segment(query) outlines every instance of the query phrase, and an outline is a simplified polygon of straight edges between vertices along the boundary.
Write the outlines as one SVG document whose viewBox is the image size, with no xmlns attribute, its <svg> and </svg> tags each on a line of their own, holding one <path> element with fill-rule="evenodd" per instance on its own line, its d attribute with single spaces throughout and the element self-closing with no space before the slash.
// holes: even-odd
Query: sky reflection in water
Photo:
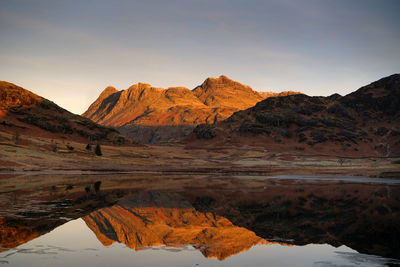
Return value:
<svg viewBox="0 0 400 267">
<path fill-rule="evenodd" d="M 302 246 L 294 246 L 290 247 L 277 244 L 269 245 L 256 245 L 249 250 L 232 256 L 222 261 L 215 259 L 207 259 L 196 249 L 191 246 L 169 247 L 162 246 L 138 251 L 133 250 L 120 243 L 115 243 L 109 247 L 103 246 L 81 218 L 66 223 L 47 234 L 17 248 L 9 250 L 0 254 L 0 262 L 8 266 L 125 266 L 129 265 L 140 266 L 247 266 L 356 266 L 384 266 L 389 261 L 380 257 L 361 254 L 345 246 L 336 248 L 326 244 L 321 245 L 313 244 Z"/>
</svg>

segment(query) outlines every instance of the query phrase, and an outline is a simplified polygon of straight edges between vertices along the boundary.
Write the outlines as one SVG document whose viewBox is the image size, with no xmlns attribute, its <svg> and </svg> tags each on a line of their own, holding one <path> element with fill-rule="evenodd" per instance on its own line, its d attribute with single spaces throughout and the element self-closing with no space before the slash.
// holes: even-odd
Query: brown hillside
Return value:
<svg viewBox="0 0 400 267">
<path fill-rule="evenodd" d="M 400 128 L 399 124 L 400 110 L 400 74 L 395 74 L 375 82 L 343 97 L 337 94 L 327 97 L 311 97 L 303 94 L 269 98 L 246 110 L 237 112 L 226 120 L 215 125 L 199 125 L 188 140 L 191 145 L 201 144 L 214 146 L 218 144 L 251 144 L 264 147 L 269 150 L 286 151 L 291 150 L 341 155 L 348 154 L 378 156 L 387 156 L 400 155 Z"/>
<path fill-rule="evenodd" d="M 52 102 L 14 84 L 2 81 L 0 84 L 0 131 L 11 132 L 16 134 L 22 134 L 32 136 L 48 137 L 49 138 L 82 141 L 100 141 L 106 143 L 117 143 L 119 144 L 128 142 L 128 139 L 119 134 L 115 129 L 105 127 L 97 124 L 86 118 L 71 113 Z"/>
</svg>

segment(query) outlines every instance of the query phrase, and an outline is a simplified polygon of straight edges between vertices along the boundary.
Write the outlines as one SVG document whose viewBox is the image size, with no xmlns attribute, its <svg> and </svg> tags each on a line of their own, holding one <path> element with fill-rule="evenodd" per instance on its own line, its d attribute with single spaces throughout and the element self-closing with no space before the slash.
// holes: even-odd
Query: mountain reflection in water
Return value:
<svg viewBox="0 0 400 267">
<path fill-rule="evenodd" d="M 65 262 L 49 262 L 53 265 L 67 266 L 72 264 L 70 256 L 74 254 L 75 260 L 83 256 L 94 261 L 92 266 L 106 266 L 113 259 L 117 266 L 132 262 L 143 265 L 150 261 L 152 266 L 165 265 L 174 261 L 165 253 L 173 253 L 180 263 L 197 261 L 203 265 L 262 265 L 266 262 L 274 265 L 321 266 L 339 265 L 360 266 L 381 266 L 387 264 L 399 264 L 399 260 L 392 260 L 388 258 L 399 258 L 400 222 L 400 186 L 396 184 L 331 181 L 318 181 L 266 179 L 218 178 L 198 177 L 195 184 L 193 177 L 174 179 L 123 176 L 118 177 L 77 177 L 76 184 L 42 185 L 42 180 L 38 178 L 38 186 L 28 190 L 0 192 L 0 263 L 8 263 L 16 266 L 29 264 L 35 266 L 48 265 L 49 255 L 58 261 L 65 258 Z M 99 178 L 102 182 L 101 190 L 86 192 L 87 184 L 94 184 Z"/>
<path fill-rule="evenodd" d="M 125 199 L 113 207 L 100 209 L 83 218 L 87 225 L 96 235 L 103 245 L 109 246 L 116 241 L 124 244 L 131 249 L 140 250 L 147 247 L 158 246 L 164 246 L 173 247 L 191 245 L 200 250 L 205 257 L 223 260 L 230 256 L 248 249 L 257 244 L 273 244 L 278 242 L 269 242 L 243 227 L 235 226 L 226 218 L 207 212 L 200 212 L 193 208 L 189 202 L 174 194 L 161 194 L 157 192 L 149 192 L 139 194 L 132 198 Z"/>
</svg>

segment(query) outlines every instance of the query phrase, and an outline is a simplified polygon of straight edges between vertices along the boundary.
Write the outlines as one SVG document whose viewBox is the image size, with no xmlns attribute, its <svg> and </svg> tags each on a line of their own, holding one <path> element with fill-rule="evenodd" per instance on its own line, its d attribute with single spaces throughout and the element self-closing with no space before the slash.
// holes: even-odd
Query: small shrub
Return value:
<svg viewBox="0 0 400 267">
<path fill-rule="evenodd" d="M 380 127 L 375 133 L 377 135 L 382 136 L 386 135 L 389 131 L 388 129 L 384 127 Z"/>
<path fill-rule="evenodd" d="M 88 151 L 91 151 L 92 149 L 92 147 L 90 143 L 88 143 L 86 147 L 87 152 Z"/>
<path fill-rule="evenodd" d="M 313 130 L 310 135 L 315 142 L 320 143 L 324 142 L 328 140 L 324 135 L 322 131 L 318 130 Z"/>
<path fill-rule="evenodd" d="M 247 135 L 247 133 L 258 134 L 265 134 L 269 135 L 271 132 L 271 128 L 264 125 L 256 122 L 257 123 L 250 122 L 252 121 L 245 120 L 241 125 L 239 129 L 239 132 L 243 135 Z"/>
<path fill-rule="evenodd" d="M 88 195 L 89 194 L 91 190 L 90 185 L 89 185 L 85 187 L 85 191 Z"/>
<path fill-rule="evenodd" d="M 95 150 L 95 154 L 98 156 L 102 156 L 102 154 L 100 144 L 97 144 Z"/>
<path fill-rule="evenodd" d="M 255 117 L 257 121 L 265 125 L 265 126 L 280 127 L 288 127 L 292 121 L 290 117 L 291 116 L 286 116 L 282 114 L 272 114 L 264 112 L 265 113 L 257 113 Z"/>
<path fill-rule="evenodd" d="M 73 185 L 67 185 L 66 188 L 66 190 L 70 190 L 73 189 Z"/>
<path fill-rule="evenodd" d="M 298 142 L 301 142 L 299 143 L 307 141 L 307 138 L 304 133 L 300 133 L 299 135 L 298 133 Z"/>
<path fill-rule="evenodd" d="M 125 139 L 124 137 L 120 136 L 115 136 L 113 140 L 113 144 L 116 145 L 120 145 L 124 144 L 126 140 Z"/>
<path fill-rule="evenodd" d="M 276 127 L 274 129 L 273 127 L 273 132 L 280 135 L 285 138 L 290 138 L 292 137 L 292 133 L 289 131 L 285 129 Z"/>
<path fill-rule="evenodd" d="M 100 191 L 101 181 L 97 181 L 94 183 L 94 187 L 96 194 Z"/>
</svg>

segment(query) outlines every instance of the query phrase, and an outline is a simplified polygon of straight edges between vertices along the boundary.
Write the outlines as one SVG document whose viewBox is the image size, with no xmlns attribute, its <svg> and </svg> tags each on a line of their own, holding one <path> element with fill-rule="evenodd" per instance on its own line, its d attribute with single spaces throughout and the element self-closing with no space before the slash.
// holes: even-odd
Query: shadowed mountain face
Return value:
<svg viewBox="0 0 400 267">
<path fill-rule="evenodd" d="M 132 249 L 138 250 L 154 246 L 167 246 L 172 247 L 192 245 L 201 251 L 205 257 L 223 260 L 230 256 L 248 249 L 257 244 L 272 244 L 244 228 L 233 225 L 230 221 L 223 217 L 210 213 L 197 211 L 186 201 L 174 194 L 161 194 L 157 192 L 141 193 L 133 198 L 127 199 L 110 208 L 104 208 L 94 212 L 83 218 L 87 225 L 96 235 L 103 245 L 109 246 L 115 242 L 120 242 Z"/>
<path fill-rule="evenodd" d="M 400 156 L 400 74 L 395 74 L 375 82 L 343 97 L 339 95 L 334 95 L 327 97 L 312 97 L 302 94 L 269 98 L 258 103 L 252 108 L 237 112 L 225 121 L 212 125 L 201 125 L 196 128 L 189 141 L 195 144 L 196 140 L 207 139 L 207 141 L 200 142 L 202 146 L 231 143 L 248 144 L 263 146 L 271 150 L 279 150 L 316 151 L 331 154 L 340 154 L 380 156 Z"/>
<path fill-rule="evenodd" d="M 17 132 L 26 134 L 30 136 L 39 136 L 55 138 L 64 138 L 68 140 L 98 140 L 107 143 L 123 143 L 127 142 L 126 138 L 119 134 L 116 130 L 99 125 L 86 118 L 71 113 L 52 102 L 37 95 L 27 90 L 8 82 L 0 82 L 0 130 L 13 133 Z"/>
<path fill-rule="evenodd" d="M 165 140 L 178 138 L 189 134 L 194 126 L 203 123 L 213 123 L 226 119 L 236 111 L 251 107 L 266 97 L 247 86 L 232 80 L 225 76 L 221 76 L 217 78 L 208 78 L 199 86 L 192 90 L 182 87 L 173 87 L 166 89 L 152 87 L 151 85 L 140 83 L 132 86 L 126 90 L 118 91 L 112 87 L 107 87 L 83 115 L 92 120 L 103 125 L 115 127 L 123 133 L 140 141 L 154 143 Z M 286 94 L 293 94 L 296 92 L 286 92 Z M 269 93 L 269 97 L 275 93 Z"/>
</svg>

